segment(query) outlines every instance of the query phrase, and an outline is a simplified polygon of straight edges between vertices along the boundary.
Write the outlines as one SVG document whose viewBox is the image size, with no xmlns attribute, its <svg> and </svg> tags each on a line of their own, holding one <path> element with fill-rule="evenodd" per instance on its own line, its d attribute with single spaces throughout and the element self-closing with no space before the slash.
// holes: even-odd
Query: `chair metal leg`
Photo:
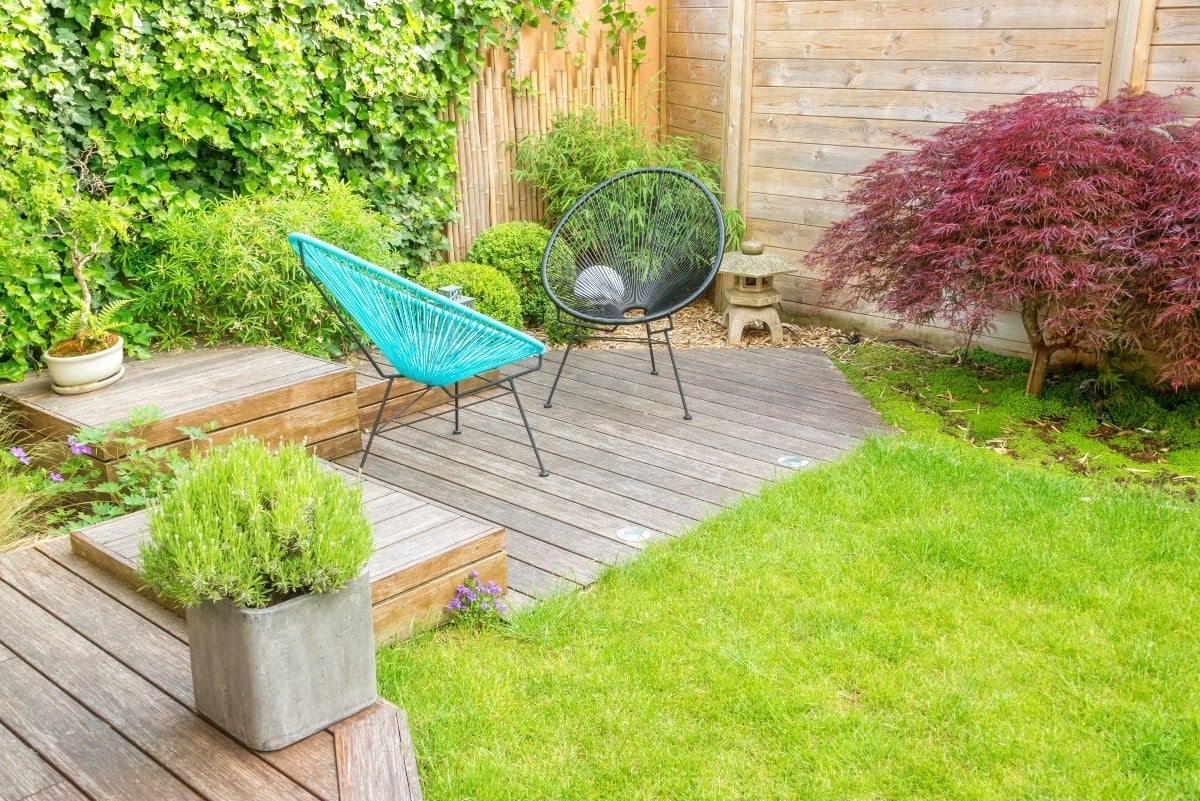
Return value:
<svg viewBox="0 0 1200 801">
<path fill-rule="evenodd" d="M 669 334 L 664 331 L 664 339 L 667 347 L 675 377 L 683 408 L 685 421 L 693 419 L 688 409 L 680 377 L 672 347 L 669 340 Z"/>
<path fill-rule="evenodd" d="M 361 471 L 364 466 L 374 439 L 379 428 L 382 417 L 388 401 L 393 384 L 395 378 L 388 378 L 384 394 L 369 435 L 367 444 L 364 449 L 359 468 Z"/>
<path fill-rule="evenodd" d="M 549 475 L 543 464 L 542 459 L 524 410 L 514 383 L 511 379 L 507 382 L 515 401 L 536 459 L 539 469 L 539 475 L 544 477 Z"/>
<path fill-rule="evenodd" d="M 460 409 L 459 386 L 459 382 L 455 382 L 454 387 L 454 427 L 452 434 L 456 435 L 461 434 L 460 421 Z"/>
<path fill-rule="evenodd" d="M 654 344 L 650 324 L 646 322 L 645 326 L 647 337 L 647 342 L 650 355 L 651 368 L 650 375 L 658 375 L 653 345 Z"/>
<path fill-rule="evenodd" d="M 549 394 L 544 404 L 544 408 L 552 408 L 552 399 L 556 389 L 568 356 L 575 343 L 575 340 L 570 340 L 564 353 L 556 374 Z"/>
</svg>

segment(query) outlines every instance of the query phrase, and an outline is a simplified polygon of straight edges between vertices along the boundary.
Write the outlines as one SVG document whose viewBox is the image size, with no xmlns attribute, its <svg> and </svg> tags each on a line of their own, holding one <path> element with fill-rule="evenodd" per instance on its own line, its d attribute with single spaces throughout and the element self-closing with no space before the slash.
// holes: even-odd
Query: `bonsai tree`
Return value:
<svg viewBox="0 0 1200 801">
<path fill-rule="evenodd" d="M 925 140 L 913 139 L 916 151 L 890 153 L 869 166 L 846 199 L 860 208 L 827 231 L 807 260 L 824 272 L 828 292 L 871 301 L 903 322 L 927 323 L 936 318 L 969 336 L 986 328 L 999 308 L 1019 309 L 1033 357 L 1025 391 L 1039 396 L 1052 353 L 1065 347 L 1108 353 L 1150 346 L 1165 353 L 1160 377 L 1176 388 L 1200 378 L 1200 131 L 1184 122 L 1165 98 L 1151 94 L 1120 97 L 1091 107 L 1086 91 L 1037 94 L 976 113 Z"/>
<path fill-rule="evenodd" d="M 360 573 L 373 549 L 371 529 L 361 509 L 361 488 L 349 486 L 340 474 L 325 470 L 299 445 L 282 445 L 273 453 L 255 439 L 242 439 L 194 456 L 172 491 L 150 512 L 150 537 L 140 550 L 141 577 L 162 595 L 187 608 L 211 601 L 227 600 L 240 607 L 264 607 L 302 594 L 332 592 L 342 588 Z"/>
</svg>

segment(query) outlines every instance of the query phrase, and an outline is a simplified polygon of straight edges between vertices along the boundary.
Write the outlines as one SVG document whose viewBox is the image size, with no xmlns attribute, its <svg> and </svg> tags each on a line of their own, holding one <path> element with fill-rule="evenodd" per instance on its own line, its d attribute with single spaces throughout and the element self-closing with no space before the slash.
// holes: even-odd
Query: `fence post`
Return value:
<svg viewBox="0 0 1200 801">
<path fill-rule="evenodd" d="M 1102 100 L 1117 96 L 1126 85 L 1135 95 L 1145 91 L 1150 47 L 1153 31 L 1157 0 L 1111 0 L 1110 17 L 1106 32 L 1105 49 L 1101 65 L 1099 93 Z"/>
<path fill-rule="evenodd" d="M 747 166 L 751 118 L 751 100 L 753 78 L 754 22 L 755 0 L 728 0 L 728 46 L 725 76 L 725 114 L 722 147 L 722 185 L 725 203 L 737 207 L 746 217 L 748 200 Z"/>
</svg>

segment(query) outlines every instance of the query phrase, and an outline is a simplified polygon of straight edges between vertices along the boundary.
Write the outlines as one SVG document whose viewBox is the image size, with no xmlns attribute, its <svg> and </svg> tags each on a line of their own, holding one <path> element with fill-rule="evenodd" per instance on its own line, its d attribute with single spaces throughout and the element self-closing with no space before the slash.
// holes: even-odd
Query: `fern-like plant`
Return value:
<svg viewBox="0 0 1200 801">
<path fill-rule="evenodd" d="M 96 352 L 112 346 L 116 340 L 116 332 L 126 322 L 118 317 L 118 312 L 130 303 L 131 298 L 112 300 L 97 312 L 85 313 L 85 309 L 81 307 L 76 309 L 61 322 L 57 330 L 56 343 L 49 351 L 51 356 L 60 356 L 80 355 Z"/>
</svg>

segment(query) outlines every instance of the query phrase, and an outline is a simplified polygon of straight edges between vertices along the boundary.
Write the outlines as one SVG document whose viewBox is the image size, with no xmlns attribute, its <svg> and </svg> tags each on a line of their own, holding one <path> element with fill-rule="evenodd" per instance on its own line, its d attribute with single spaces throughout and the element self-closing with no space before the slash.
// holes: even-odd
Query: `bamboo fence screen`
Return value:
<svg viewBox="0 0 1200 801">
<path fill-rule="evenodd" d="M 451 114 L 457 128 L 457 191 L 459 220 L 447 226 L 449 260 L 462 260 L 476 236 L 493 225 L 516 220 L 542 220 L 545 207 L 535 189 L 512 178 L 514 145 L 523 138 L 548 133 L 557 114 L 593 107 L 600 113 L 624 118 L 636 124 L 642 120 L 649 104 L 641 85 L 628 40 L 623 41 L 614 56 L 604 42 L 586 49 L 554 49 L 546 36 L 528 66 L 516 58 L 513 65 L 518 89 L 510 78 L 507 58 L 493 49 L 472 94 L 467 115 Z"/>
</svg>

